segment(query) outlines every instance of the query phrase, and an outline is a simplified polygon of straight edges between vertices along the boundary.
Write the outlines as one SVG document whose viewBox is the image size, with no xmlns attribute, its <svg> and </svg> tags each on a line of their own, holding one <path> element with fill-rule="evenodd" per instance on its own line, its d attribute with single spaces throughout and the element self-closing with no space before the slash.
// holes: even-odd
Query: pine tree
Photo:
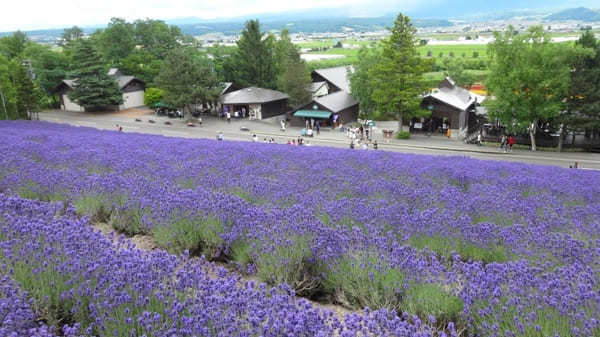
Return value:
<svg viewBox="0 0 600 337">
<path fill-rule="evenodd" d="M 373 89 L 373 98 L 378 111 L 391 114 L 398 120 L 400 132 L 403 126 L 403 119 L 421 116 L 426 116 L 429 112 L 420 108 L 421 100 L 420 95 L 426 90 L 423 75 L 430 63 L 421 58 L 416 48 L 416 28 L 410 23 L 410 18 L 399 13 L 396 19 L 389 38 L 382 41 L 382 60 L 369 71 L 369 81 Z"/>
<path fill-rule="evenodd" d="M 274 39 L 272 35 L 264 38 L 264 34 L 260 30 L 259 20 L 251 20 L 247 22 L 241 37 L 237 43 L 238 48 L 234 54 L 228 60 L 224 66 L 227 74 L 227 79 L 243 87 L 254 86 L 275 89 L 277 73 L 274 58 Z"/>
<path fill-rule="evenodd" d="M 107 70 L 104 66 L 100 55 L 94 48 L 90 41 L 83 39 L 77 42 L 73 51 L 73 74 L 76 79 L 73 89 L 68 95 L 71 100 L 82 106 L 86 109 L 93 109 L 102 108 L 119 105 L 123 102 L 122 95 L 114 78 L 107 74 Z"/>
<path fill-rule="evenodd" d="M 16 107 L 18 118 L 29 118 L 33 113 L 37 113 L 40 105 L 41 95 L 39 90 L 34 83 L 31 77 L 28 67 L 24 65 L 18 65 L 15 76 L 16 92 Z"/>
</svg>

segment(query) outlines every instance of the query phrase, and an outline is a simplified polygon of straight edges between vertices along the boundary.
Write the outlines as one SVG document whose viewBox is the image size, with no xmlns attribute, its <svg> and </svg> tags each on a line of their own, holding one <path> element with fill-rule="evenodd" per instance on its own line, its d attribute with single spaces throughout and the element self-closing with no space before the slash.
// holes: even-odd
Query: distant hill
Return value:
<svg viewBox="0 0 600 337">
<path fill-rule="evenodd" d="M 567 9 L 551 15 L 545 18 L 546 20 L 551 21 L 564 21 L 571 20 L 575 21 L 592 22 L 600 22 L 600 12 L 595 11 L 588 8 L 583 7 Z"/>
</svg>

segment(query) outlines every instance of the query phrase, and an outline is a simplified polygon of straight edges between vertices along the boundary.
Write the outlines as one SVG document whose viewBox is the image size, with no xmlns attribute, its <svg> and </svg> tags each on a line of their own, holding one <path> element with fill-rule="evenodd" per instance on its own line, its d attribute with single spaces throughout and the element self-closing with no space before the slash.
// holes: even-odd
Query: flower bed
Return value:
<svg viewBox="0 0 600 337">
<path fill-rule="evenodd" d="M 185 252 L 235 264 L 275 286 L 286 283 L 300 295 L 310 297 L 327 296 L 336 302 L 357 309 L 368 306 L 397 313 L 399 322 L 419 326 L 423 322 L 449 334 L 449 324 L 465 335 L 492 336 L 533 335 L 600 336 L 600 220 L 600 176 L 596 172 L 451 157 L 437 157 L 263 144 L 182 139 L 79 128 L 45 123 L 5 122 L 0 124 L 0 192 L 43 201 L 64 201 L 80 215 L 107 222 L 125 234 L 152 234 L 162 248 L 177 255 Z M 81 236 L 90 231 L 85 218 L 81 220 Z"/>
</svg>

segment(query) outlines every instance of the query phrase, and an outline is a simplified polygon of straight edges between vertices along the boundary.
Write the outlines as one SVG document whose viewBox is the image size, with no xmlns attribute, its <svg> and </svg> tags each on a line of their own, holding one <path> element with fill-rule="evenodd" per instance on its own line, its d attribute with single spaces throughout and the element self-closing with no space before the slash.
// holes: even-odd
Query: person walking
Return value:
<svg viewBox="0 0 600 337">
<path fill-rule="evenodd" d="M 252 139 L 253 142 L 257 142 L 258 140 L 258 138 L 256 134 L 253 134 Z"/>
<path fill-rule="evenodd" d="M 378 144 L 376 140 L 373 142 L 373 149 L 376 150 L 378 149 Z"/>
<path fill-rule="evenodd" d="M 222 132 L 218 132 L 217 136 L 217 140 L 220 141 L 224 140 L 223 139 L 223 134 Z"/>
<path fill-rule="evenodd" d="M 509 147 L 509 151 L 512 152 L 513 145 L 515 144 L 515 139 L 513 135 L 510 135 L 508 141 Z"/>
<path fill-rule="evenodd" d="M 482 134 L 480 131 L 479 134 L 477 136 L 477 140 L 478 146 L 482 146 Z"/>
<path fill-rule="evenodd" d="M 281 131 L 285 132 L 286 130 L 286 123 L 284 119 L 281 119 L 280 123 L 281 125 Z"/>
<path fill-rule="evenodd" d="M 504 153 L 507 153 L 507 143 L 508 141 L 506 135 L 503 134 L 501 140 L 501 148 L 502 148 Z"/>
<path fill-rule="evenodd" d="M 231 121 L 231 113 L 228 111 L 227 110 L 226 116 L 227 122 L 230 123 Z"/>
<path fill-rule="evenodd" d="M 320 125 L 319 121 L 316 121 L 315 124 L 316 132 L 318 136 L 320 133 Z"/>
</svg>

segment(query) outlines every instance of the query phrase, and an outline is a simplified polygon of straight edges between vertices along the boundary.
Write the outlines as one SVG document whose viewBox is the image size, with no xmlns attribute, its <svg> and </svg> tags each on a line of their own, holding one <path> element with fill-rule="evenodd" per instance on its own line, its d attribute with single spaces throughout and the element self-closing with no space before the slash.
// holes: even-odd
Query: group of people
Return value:
<svg viewBox="0 0 600 337">
<path fill-rule="evenodd" d="M 513 145 L 515 144 L 515 139 L 513 135 L 511 135 L 507 137 L 506 135 L 502 135 L 501 142 L 501 149 L 502 147 L 504 153 L 511 152 L 512 152 Z"/>
<path fill-rule="evenodd" d="M 237 110 L 233 112 L 233 114 L 230 112 L 228 108 L 225 108 L 219 115 L 219 117 L 225 117 L 228 123 L 230 123 L 232 118 L 238 119 L 240 118 L 245 119 L 248 115 L 251 119 L 253 117 L 253 113 L 248 114 L 246 108 L 242 107 L 241 110 Z"/>
<path fill-rule="evenodd" d="M 356 140 L 352 139 L 350 143 L 350 149 L 355 149 L 368 150 L 370 146 L 372 149 L 377 150 L 378 148 L 378 144 L 376 140 L 371 143 L 367 140 L 359 140 L 361 139 Z"/>
</svg>

